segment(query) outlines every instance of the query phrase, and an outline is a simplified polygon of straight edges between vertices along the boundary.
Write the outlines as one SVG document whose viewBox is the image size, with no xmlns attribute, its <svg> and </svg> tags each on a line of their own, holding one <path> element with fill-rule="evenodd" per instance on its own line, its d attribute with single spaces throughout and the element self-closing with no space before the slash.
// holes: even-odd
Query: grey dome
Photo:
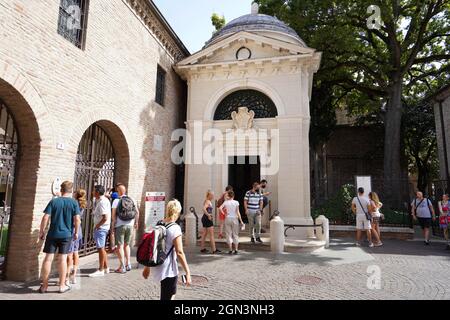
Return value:
<svg viewBox="0 0 450 320">
<path fill-rule="evenodd" d="M 205 44 L 205 48 L 212 44 L 217 40 L 225 36 L 233 34 L 242 31 L 265 31 L 282 33 L 292 37 L 299 41 L 306 46 L 303 41 L 295 31 L 290 27 L 275 17 L 263 14 L 249 14 L 240 17 L 233 20 L 227 24 L 221 29 L 215 33 L 211 39 Z"/>
</svg>

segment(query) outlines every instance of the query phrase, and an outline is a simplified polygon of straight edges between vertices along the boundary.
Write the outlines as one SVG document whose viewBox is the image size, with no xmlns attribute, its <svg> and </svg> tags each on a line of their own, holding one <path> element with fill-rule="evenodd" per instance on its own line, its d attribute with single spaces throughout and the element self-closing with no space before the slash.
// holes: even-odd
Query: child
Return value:
<svg viewBox="0 0 450 320">
<path fill-rule="evenodd" d="M 219 211 L 219 233 L 218 237 L 219 239 L 223 239 L 223 230 L 226 217 L 227 214 L 226 209 L 227 208 L 223 208 L 223 210 Z M 217 203 L 217 208 L 220 208 L 225 201 L 228 200 L 228 193 L 229 191 L 233 191 L 233 187 L 231 186 L 227 186 L 224 193 L 222 195 L 218 200 Z"/>
</svg>

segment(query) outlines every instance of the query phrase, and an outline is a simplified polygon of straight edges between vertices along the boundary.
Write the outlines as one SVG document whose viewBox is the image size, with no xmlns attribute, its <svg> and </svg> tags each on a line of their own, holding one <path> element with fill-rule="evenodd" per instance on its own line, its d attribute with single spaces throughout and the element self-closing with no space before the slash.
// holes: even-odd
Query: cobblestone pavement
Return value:
<svg viewBox="0 0 450 320">
<path fill-rule="evenodd" d="M 187 250 L 188 259 L 193 275 L 206 277 L 208 282 L 203 281 L 190 288 L 179 287 L 177 299 L 204 300 L 208 299 L 221 300 L 237 299 L 241 300 L 266 299 L 378 299 L 450 299 L 450 278 L 448 274 L 450 266 L 450 252 L 444 250 L 444 244 L 435 242 L 430 246 L 424 246 L 421 241 L 386 241 L 385 246 L 378 248 L 355 247 L 351 241 L 334 240 L 330 248 L 319 253 L 294 253 L 275 255 L 268 252 L 240 252 L 239 256 L 219 255 L 215 256 L 198 254 L 197 249 L 193 251 Z M 110 274 L 102 278 L 90 279 L 86 275 L 95 270 L 96 264 L 96 255 L 83 259 L 79 284 L 69 292 L 63 295 L 55 293 L 41 294 L 35 293 L 40 283 L 25 284 L 6 282 L 0 282 L 0 300 L 9 299 L 62 299 L 67 300 L 104 299 L 132 300 L 147 299 L 153 300 L 159 298 L 159 286 L 151 280 L 146 281 L 141 278 L 141 269 L 135 269 L 125 275 Z M 367 285 L 373 266 L 379 267 L 381 274 L 381 289 L 368 289 Z M 117 261 L 111 256 L 111 267 L 117 267 Z M 50 290 L 56 291 L 58 287 L 54 286 Z"/>
</svg>

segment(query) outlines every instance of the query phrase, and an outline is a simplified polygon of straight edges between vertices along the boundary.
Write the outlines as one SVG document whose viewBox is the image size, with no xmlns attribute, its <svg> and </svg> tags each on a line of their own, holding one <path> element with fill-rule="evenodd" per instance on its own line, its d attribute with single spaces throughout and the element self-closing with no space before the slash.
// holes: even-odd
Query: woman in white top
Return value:
<svg viewBox="0 0 450 320">
<path fill-rule="evenodd" d="M 233 199 L 235 195 L 233 191 L 228 191 L 228 199 L 220 206 L 219 210 L 223 215 L 224 207 L 226 210 L 225 229 L 226 239 L 229 249 L 229 254 L 238 254 L 239 235 L 240 227 L 244 225 L 241 216 L 239 209 L 239 202 Z M 235 248 L 233 253 L 233 243 Z"/>
<path fill-rule="evenodd" d="M 186 273 L 186 286 L 191 285 L 191 275 L 190 271 L 183 248 L 182 239 L 182 232 L 180 226 L 176 222 L 178 219 L 182 208 L 180 202 L 177 200 L 172 200 L 167 204 L 166 217 L 163 221 L 167 227 L 166 246 L 165 251 L 167 255 L 172 250 L 172 254 L 166 258 L 163 264 L 153 268 L 153 279 L 161 283 L 161 300 L 173 300 L 177 291 L 178 275 L 178 259 L 180 262 L 182 267 Z M 150 275 L 151 268 L 145 267 L 143 271 L 143 276 L 146 280 Z"/>
<path fill-rule="evenodd" d="M 380 210 L 383 205 L 380 201 L 379 197 L 378 197 L 377 193 L 373 192 L 370 192 L 369 195 L 370 205 L 369 209 L 372 216 L 372 232 L 376 234 L 374 235 L 376 239 L 378 238 L 379 240 L 378 245 L 382 245 L 381 238 L 380 225 L 380 221 L 382 217 Z"/>
</svg>

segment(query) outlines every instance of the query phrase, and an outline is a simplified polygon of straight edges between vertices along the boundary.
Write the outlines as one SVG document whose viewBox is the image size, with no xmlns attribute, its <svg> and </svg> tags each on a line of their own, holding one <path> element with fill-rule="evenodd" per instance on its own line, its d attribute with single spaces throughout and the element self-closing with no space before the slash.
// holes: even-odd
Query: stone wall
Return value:
<svg viewBox="0 0 450 320">
<path fill-rule="evenodd" d="M 440 103 L 435 103 L 434 111 L 435 115 L 436 123 L 436 128 L 438 147 L 439 158 L 440 168 L 440 180 L 447 180 L 447 168 L 450 168 L 450 98 L 448 98 L 442 102 L 442 110 L 443 116 L 444 128 L 442 128 L 442 124 L 440 108 Z M 446 138 L 446 145 L 448 165 L 446 169 L 445 163 L 444 150 L 444 141 L 443 136 L 445 132 Z"/>
</svg>

